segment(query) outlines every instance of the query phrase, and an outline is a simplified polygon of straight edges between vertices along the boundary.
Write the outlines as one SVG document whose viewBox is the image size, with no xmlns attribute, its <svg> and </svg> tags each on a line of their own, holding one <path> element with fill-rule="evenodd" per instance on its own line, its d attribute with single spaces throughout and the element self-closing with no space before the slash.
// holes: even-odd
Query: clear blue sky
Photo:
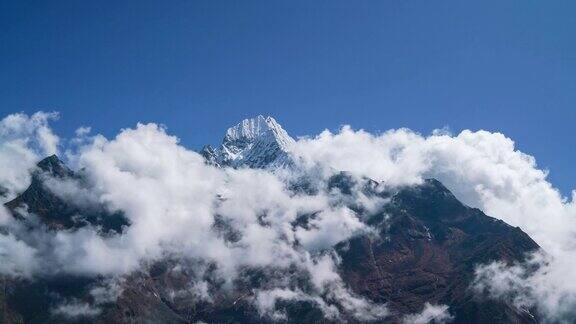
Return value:
<svg viewBox="0 0 576 324">
<path fill-rule="evenodd" d="M 62 1 L 0 0 L 0 109 L 3 114 L 20 111 L 58 110 L 63 116 L 54 126 L 62 136 L 71 136 L 76 126 L 91 125 L 94 131 L 112 136 L 122 127 L 132 127 L 137 121 L 163 123 L 189 147 L 196 148 L 205 143 L 218 143 L 226 127 L 245 117 L 260 114 L 274 115 L 292 135 L 315 134 L 325 128 L 336 129 L 343 124 L 374 131 L 405 127 L 427 134 L 433 129 L 449 126 L 454 133 L 463 129 L 500 131 L 516 140 L 520 149 L 536 156 L 541 167 L 550 169 L 552 182 L 566 193 L 576 186 L 574 128 L 576 120 L 576 1 L 406 1 L 270 1 Z"/>
</svg>

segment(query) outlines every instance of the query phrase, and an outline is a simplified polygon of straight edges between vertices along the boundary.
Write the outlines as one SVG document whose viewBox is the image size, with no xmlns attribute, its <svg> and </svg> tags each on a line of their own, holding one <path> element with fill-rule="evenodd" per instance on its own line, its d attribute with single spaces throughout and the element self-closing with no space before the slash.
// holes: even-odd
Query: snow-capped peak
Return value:
<svg viewBox="0 0 576 324">
<path fill-rule="evenodd" d="M 255 118 L 245 119 L 236 125 L 230 128 L 226 132 L 225 141 L 246 140 L 252 140 L 264 134 L 267 130 L 276 125 L 278 125 L 275 120 L 271 117 L 264 117 L 260 115 Z"/>
<path fill-rule="evenodd" d="M 260 115 L 256 117 L 244 120 L 227 130 L 220 148 L 214 149 L 208 146 L 203 149 L 202 153 L 209 163 L 222 166 L 230 166 L 237 167 L 244 166 L 256 168 L 263 168 L 282 165 L 288 162 L 288 156 L 287 152 L 294 141 L 275 119 L 269 116 L 267 117 Z"/>
</svg>

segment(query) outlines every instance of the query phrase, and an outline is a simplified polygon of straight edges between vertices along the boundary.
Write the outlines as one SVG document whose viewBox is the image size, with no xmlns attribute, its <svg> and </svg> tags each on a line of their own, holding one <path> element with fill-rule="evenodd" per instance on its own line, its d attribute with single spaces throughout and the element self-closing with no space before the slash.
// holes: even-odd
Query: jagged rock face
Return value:
<svg viewBox="0 0 576 324">
<path fill-rule="evenodd" d="M 221 145 L 217 150 L 210 146 L 206 146 L 202 149 L 201 153 L 209 164 L 220 166 L 226 166 L 239 167 L 243 166 L 253 168 L 271 168 L 281 166 L 288 162 L 288 158 L 287 153 L 294 141 L 282 127 L 271 117 L 256 116 L 256 118 L 246 119 L 235 126 L 227 130 Z"/>
<path fill-rule="evenodd" d="M 362 236 L 339 244 L 337 248 L 342 258 L 341 275 L 354 291 L 375 301 L 388 304 L 394 315 L 418 312 L 424 302 L 450 305 L 451 312 L 456 318 L 455 323 L 534 323 L 534 318 L 528 313 L 519 311 L 510 305 L 476 298 L 470 289 L 475 265 L 499 260 L 510 263 L 522 261 L 527 253 L 540 247 L 524 232 L 492 217 L 487 216 L 479 210 L 462 205 L 439 181 L 431 179 L 419 186 L 407 187 L 394 194 L 390 203 L 378 214 L 367 221 L 379 230 L 379 236 Z"/>
</svg>

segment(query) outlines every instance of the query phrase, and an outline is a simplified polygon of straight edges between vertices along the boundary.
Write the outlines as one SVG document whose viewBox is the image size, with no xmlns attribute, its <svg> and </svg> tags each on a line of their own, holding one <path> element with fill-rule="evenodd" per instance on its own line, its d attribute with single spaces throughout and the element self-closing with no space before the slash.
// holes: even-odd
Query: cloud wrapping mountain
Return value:
<svg viewBox="0 0 576 324">
<path fill-rule="evenodd" d="M 48 126 L 49 121 L 57 119 L 58 113 L 50 113 L 38 112 L 30 116 L 21 113 L 10 115 L 0 120 L 0 192 L 1 196 L 5 196 L 2 201 L 7 201 L 9 197 L 14 197 L 15 193 L 23 191 L 30 182 L 30 172 L 41 158 L 58 152 L 58 148 L 59 139 Z"/>
<path fill-rule="evenodd" d="M 334 169 L 348 171 L 392 184 L 408 184 L 420 182 L 422 178 L 433 177 L 445 184 L 462 201 L 527 232 L 543 249 L 548 256 L 534 256 L 532 263 L 536 263 L 541 267 L 535 272 L 526 271 L 526 266 L 507 267 L 502 265 L 482 267 L 478 270 L 483 289 L 495 296 L 512 299 L 520 306 L 538 306 L 542 313 L 554 320 L 574 317 L 573 309 L 576 304 L 576 276 L 573 270 L 576 266 L 576 215 L 575 191 L 570 200 L 563 197 L 547 180 L 547 172 L 539 169 L 534 158 L 515 149 L 513 141 L 499 133 L 463 131 L 455 136 L 440 133 L 425 137 L 406 129 L 392 130 L 379 135 L 371 134 L 361 130 L 356 131 L 345 125 L 337 135 L 326 131 L 315 137 L 299 141 L 294 150 L 304 166 L 329 172 Z M 499 273 L 510 282 L 504 286 L 497 276 L 485 273 Z M 507 286 L 506 293 L 496 292 Z"/>
<path fill-rule="evenodd" d="M 26 249 L 35 249 L 43 272 L 91 275 L 123 275 L 139 269 L 141 265 L 172 255 L 217 265 L 218 276 L 230 284 L 243 268 L 273 267 L 282 270 L 295 266 L 311 276 L 314 293 L 310 298 L 318 299 L 320 295 L 333 294 L 332 300 L 363 318 L 376 318 L 385 314 L 384 309 L 352 294 L 345 289 L 332 264 L 337 261 L 330 255 L 312 255 L 306 248 L 317 250 L 329 248 L 333 244 L 367 229 L 346 206 L 334 203 L 330 193 L 322 192 L 316 195 L 296 195 L 286 190 L 286 180 L 265 170 L 219 168 L 207 165 L 200 155 L 179 145 L 177 138 L 167 135 L 160 126 L 149 124 L 122 131 L 115 139 L 109 141 L 97 135 L 90 143 L 79 148 L 76 158 L 76 168 L 83 171 L 84 181 L 49 179 L 46 183 L 55 194 L 89 208 L 91 204 L 102 203 L 112 211 L 122 211 L 131 223 L 121 235 L 102 235 L 99 230 L 90 226 L 71 231 L 43 232 L 41 228 L 31 234 L 13 221 L 14 231 L 21 234 L 18 241 L 7 235 L 13 244 L 27 243 Z M 313 240 L 304 228 L 294 229 L 291 224 L 298 215 L 318 213 L 312 232 L 326 232 L 322 224 L 330 225 L 330 236 L 325 243 L 319 234 Z M 221 232 L 213 230 L 216 215 L 238 234 L 238 240 L 227 240 Z M 14 269 L 11 274 L 23 274 L 24 270 L 33 269 L 30 264 L 20 263 L 20 273 Z M 60 310 L 71 310 L 76 303 L 67 303 Z M 300 236 L 305 246 L 296 242 Z M 32 221 L 35 215 L 27 215 Z"/>
<path fill-rule="evenodd" d="M 326 186 L 328 179 L 337 172 L 346 171 L 359 178 L 368 177 L 391 187 L 422 183 L 424 178 L 433 177 L 443 182 L 463 201 L 526 231 L 547 252 L 546 257 L 537 256 L 532 260 L 540 267 L 534 272 L 522 265 L 508 266 L 500 264 L 484 265 L 478 268 L 477 286 L 480 292 L 496 298 L 510 298 L 520 306 L 536 306 L 550 319 L 566 319 L 576 304 L 576 276 L 572 271 L 576 257 L 576 206 L 573 199 L 567 200 L 546 180 L 546 172 L 538 169 L 534 158 L 515 149 L 513 141 L 498 133 L 464 131 L 455 136 L 439 132 L 426 137 L 403 128 L 376 135 L 346 126 L 336 134 L 326 131 L 315 137 L 289 140 L 279 125 L 269 132 L 264 128 L 271 120 L 259 120 L 257 133 L 230 132 L 236 141 L 225 141 L 223 148 L 235 154 L 214 159 L 238 167 L 241 161 L 255 161 L 257 169 L 221 167 L 206 164 L 203 156 L 182 146 L 178 139 L 156 124 L 139 124 L 135 128 L 122 130 L 113 140 L 100 135 L 92 136 L 84 128 L 65 150 L 74 170 L 82 170 L 83 181 L 53 179 L 47 183 L 54 193 L 88 207 L 98 205 L 124 213 L 131 224 L 119 235 L 103 235 L 101 229 L 89 226 L 80 229 L 52 232 L 39 227 L 30 233 L 2 211 L 0 218 L 10 234 L 0 234 L 0 255 L 9 262 L 0 267 L 2 273 L 17 276 L 34 276 L 45 272 L 121 276 L 164 257 L 183 257 L 194 262 L 216 264 L 218 276 L 230 285 L 244 268 L 273 267 L 283 272 L 295 266 L 309 276 L 314 289 L 304 292 L 278 280 L 267 290 L 259 291 L 254 301 L 262 313 L 275 318 L 283 318 L 270 304 L 269 299 L 306 299 L 316 302 L 327 316 L 338 316 L 338 308 L 353 312 L 358 319 L 375 319 L 386 316 L 388 310 L 348 291 L 337 273 L 338 257 L 326 251 L 335 244 L 360 233 L 372 231 L 349 206 L 353 204 L 369 211 L 384 203 L 381 198 L 368 197 L 355 188 L 352 202 Z M 10 115 L 0 123 L 0 163 L 16 170 L 17 176 L 0 175 L 10 192 L 22 190 L 30 180 L 29 173 L 41 155 L 57 152 L 59 141 L 47 125 L 53 114 L 38 113 L 32 116 Z M 258 155 L 259 147 L 270 150 L 284 162 L 289 157 L 290 173 L 278 169 L 270 170 Z M 314 190 L 314 194 L 298 194 L 288 188 L 304 180 Z M 315 214 L 312 226 L 293 226 L 299 216 Z M 413 318 L 424 318 L 430 313 L 444 314 L 433 307 Z M 252 142 L 241 142 L 239 134 L 258 139 Z M 231 142 L 242 144 L 242 150 L 231 149 Z M 274 144 L 279 133 L 284 140 L 279 147 Z M 15 153 L 26 163 L 15 163 Z M 215 218 L 224 226 L 215 229 Z M 223 149 L 208 151 L 222 154 Z M 80 309 L 63 307 L 62 311 Z"/>
</svg>

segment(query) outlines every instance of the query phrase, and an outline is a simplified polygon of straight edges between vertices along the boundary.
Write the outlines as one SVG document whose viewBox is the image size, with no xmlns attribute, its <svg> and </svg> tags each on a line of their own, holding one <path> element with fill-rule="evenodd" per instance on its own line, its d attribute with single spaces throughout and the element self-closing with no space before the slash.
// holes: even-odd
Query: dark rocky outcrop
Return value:
<svg viewBox="0 0 576 324">
<path fill-rule="evenodd" d="M 54 230 L 77 228 L 88 225 L 99 226 L 105 232 L 112 231 L 121 232 L 123 226 L 129 225 L 126 219 L 120 212 L 112 213 L 108 212 L 103 206 L 80 206 L 74 202 L 64 200 L 45 185 L 48 178 L 52 178 L 61 181 L 76 181 L 80 186 L 83 181 L 82 177 L 68 168 L 55 154 L 44 159 L 37 164 L 37 169 L 33 172 L 30 186 L 20 195 L 4 205 L 18 218 L 25 219 L 25 211 L 39 217 L 43 224 Z"/>
<path fill-rule="evenodd" d="M 354 291 L 375 301 L 388 304 L 389 308 L 399 317 L 403 314 L 420 312 L 425 302 L 449 305 L 457 323 L 531 323 L 535 320 L 530 314 L 516 310 L 511 306 L 500 302 L 480 300 L 470 291 L 475 266 L 497 260 L 510 263 L 523 261 L 527 253 L 540 248 L 530 237 L 519 229 L 486 215 L 478 209 L 468 207 L 459 202 L 449 190 L 436 180 L 430 178 L 421 185 L 402 189 L 393 196 L 391 201 L 380 213 L 368 220 L 381 231 L 378 236 L 362 236 L 339 244 L 337 248 L 343 259 L 341 270 L 343 278 Z"/>
</svg>

